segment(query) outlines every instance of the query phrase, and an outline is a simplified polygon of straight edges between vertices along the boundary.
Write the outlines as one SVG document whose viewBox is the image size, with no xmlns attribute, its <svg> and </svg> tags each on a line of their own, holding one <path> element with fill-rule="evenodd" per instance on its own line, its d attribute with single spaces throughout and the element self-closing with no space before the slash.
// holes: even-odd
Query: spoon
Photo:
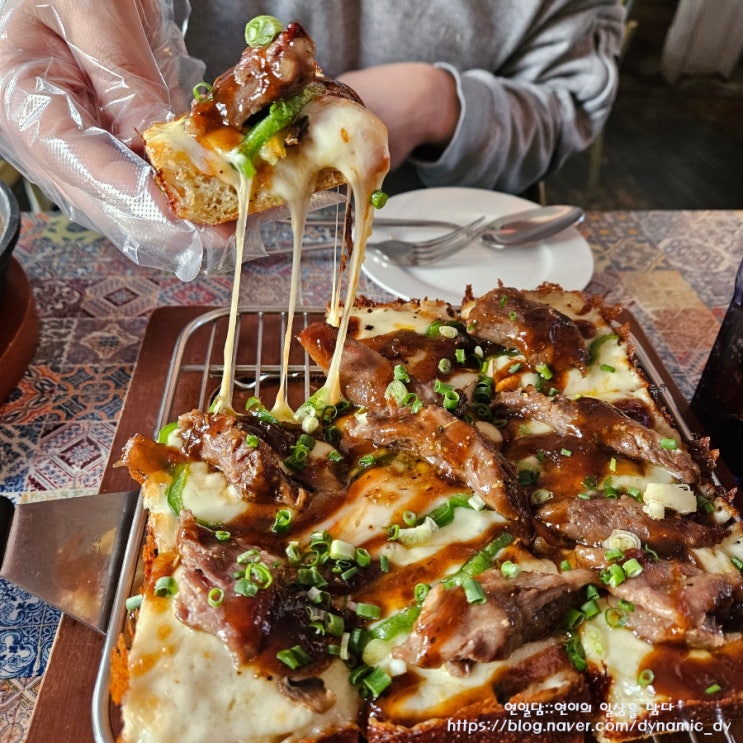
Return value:
<svg viewBox="0 0 743 743">
<path fill-rule="evenodd" d="M 483 245 L 495 249 L 532 243 L 556 234 L 570 226 L 580 222 L 584 217 L 584 211 L 578 207 L 554 205 L 538 207 L 500 217 L 473 231 L 472 240 L 479 239 Z M 412 220 L 375 218 L 375 224 L 381 226 L 390 226 L 394 224 L 399 226 L 418 225 L 425 224 L 420 220 Z M 337 240 L 305 244 L 302 249 L 307 252 L 338 248 Z M 268 255 L 278 255 L 292 251 L 281 243 L 279 248 L 269 250 Z M 456 229 L 462 229 L 459 224 Z"/>
<path fill-rule="evenodd" d="M 501 249 L 507 246 L 520 245 L 535 242 L 555 234 L 583 220 L 584 213 L 580 207 L 556 205 L 539 207 L 501 217 L 489 223 L 479 236 L 481 242 L 485 245 L 492 248 Z"/>
</svg>

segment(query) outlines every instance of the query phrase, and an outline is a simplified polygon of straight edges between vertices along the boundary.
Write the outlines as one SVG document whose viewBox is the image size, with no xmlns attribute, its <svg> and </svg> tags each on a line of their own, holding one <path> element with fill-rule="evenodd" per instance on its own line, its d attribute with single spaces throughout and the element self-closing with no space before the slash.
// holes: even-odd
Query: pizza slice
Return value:
<svg viewBox="0 0 743 743">
<path fill-rule="evenodd" d="M 350 88 L 323 75 L 315 60 L 315 44 L 299 23 L 293 22 L 284 27 L 275 17 L 260 16 L 246 24 L 247 46 L 237 64 L 210 84 L 197 85 L 191 110 L 174 120 L 154 124 L 143 133 L 146 152 L 155 169 L 157 179 L 178 217 L 205 224 L 217 224 L 237 220 L 240 202 L 249 197 L 251 214 L 285 204 L 304 203 L 313 192 L 348 183 L 360 198 L 378 190 L 389 166 L 386 129 Z"/>
</svg>

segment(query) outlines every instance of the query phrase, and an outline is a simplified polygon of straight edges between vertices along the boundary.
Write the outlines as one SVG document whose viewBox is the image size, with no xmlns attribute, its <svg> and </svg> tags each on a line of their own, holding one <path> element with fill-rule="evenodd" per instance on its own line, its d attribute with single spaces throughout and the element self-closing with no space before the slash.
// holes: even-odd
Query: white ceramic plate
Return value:
<svg viewBox="0 0 743 743">
<path fill-rule="evenodd" d="M 445 300 L 455 304 L 460 304 L 467 285 L 471 285 L 475 295 L 481 295 L 495 287 L 500 279 L 505 285 L 521 289 L 532 289 L 546 281 L 557 283 L 567 290 L 582 290 L 590 281 L 594 266 L 591 248 L 575 228 L 571 227 L 548 239 L 526 245 L 493 250 L 475 241 L 457 253 L 430 267 L 401 267 L 376 254 L 367 256 L 363 268 L 366 275 L 377 284 L 394 295 L 406 299 L 426 297 Z M 465 188 L 432 188 L 407 192 L 390 198 L 379 216 L 385 217 L 442 220 L 465 224 L 483 216 L 490 220 L 537 206 L 532 202 L 515 196 L 491 191 Z M 413 240 L 434 237 L 442 231 L 425 228 L 376 227 L 370 242 L 391 238 Z"/>
</svg>

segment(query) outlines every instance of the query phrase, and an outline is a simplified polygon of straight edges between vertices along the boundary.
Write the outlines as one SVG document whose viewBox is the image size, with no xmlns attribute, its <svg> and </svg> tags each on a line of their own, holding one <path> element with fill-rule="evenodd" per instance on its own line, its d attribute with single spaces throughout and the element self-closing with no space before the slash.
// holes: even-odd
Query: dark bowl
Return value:
<svg viewBox="0 0 743 743">
<path fill-rule="evenodd" d="M 9 186 L 0 180 L 0 303 L 2 303 L 7 282 L 7 275 L 12 253 L 17 241 L 20 228 L 20 211 L 18 201 Z"/>
</svg>

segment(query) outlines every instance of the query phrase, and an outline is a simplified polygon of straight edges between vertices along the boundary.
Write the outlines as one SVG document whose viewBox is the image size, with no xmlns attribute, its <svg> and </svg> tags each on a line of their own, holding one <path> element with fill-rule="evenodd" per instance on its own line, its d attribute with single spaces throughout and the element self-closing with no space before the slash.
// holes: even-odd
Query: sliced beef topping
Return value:
<svg viewBox="0 0 743 743">
<path fill-rule="evenodd" d="M 590 440 L 628 458 L 652 463 L 665 468 L 682 482 L 697 483 L 700 476 L 699 467 L 684 448 L 669 449 L 661 446 L 662 435 L 626 415 L 611 404 L 596 398 L 586 397 L 570 399 L 562 395 L 546 396 L 531 388 L 522 392 L 500 392 L 496 398 L 496 409 L 499 413 L 513 415 L 540 421 L 551 426 L 559 435 L 572 435 Z"/>
<path fill-rule="evenodd" d="M 156 442 L 151 439 L 140 434 L 136 434 L 127 441 L 122 452 L 121 464 L 127 466 L 131 477 L 139 483 L 143 483 L 147 476 L 155 472 L 170 470 L 173 466 L 186 461 L 185 455 L 176 449 Z"/>
<path fill-rule="evenodd" d="M 661 519 L 653 519 L 644 512 L 642 504 L 631 496 L 623 495 L 616 499 L 598 497 L 589 499 L 577 498 L 566 498 L 548 502 L 537 511 L 536 517 L 551 530 L 570 542 L 599 547 L 616 530 L 631 531 L 644 543 L 661 555 L 681 555 L 689 548 L 708 547 L 718 544 L 728 534 L 722 526 L 702 524 L 691 519 L 677 516 L 667 516 Z"/>
<path fill-rule="evenodd" d="M 474 427 L 460 420 L 443 408 L 427 404 L 417 414 L 402 408 L 388 415 L 368 416 L 364 419 L 354 418 L 346 425 L 346 434 L 353 438 L 368 439 L 378 446 L 391 447 L 413 452 L 418 456 L 429 461 L 446 477 L 456 482 L 462 482 L 482 497 L 486 503 L 505 517 L 511 519 L 522 519 L 525 524 L 531 519 L 526 496 L 519 488 L 512 470 L 494 446 Z"/>
<path fill-rule="evenodd" d="M 425 335 L 412 330 L 400 330 L 361 341 L 395 364 L 404 364 L 410 376 L 424 383 L 429 383 L 443 376 L 439 366 L 442 359 L 447 359 L 454 369 L 464 369 L 456 360 L 456 349 L 461 348 L 469 358 L 473 353 L 476 343 L 466 335 L 459 334 L 453 338 L 446 337 L 437 332 L 431 335 Z"/>
<path fill-rule="evenodd" d="M 373 411 L 383 412 L 389 410 L 389 403 L 385 396 L 386 388 L 394 378 L 395 364 L 373 348 L 362 342 L 352 338 L 347 338 L 344 345 L 344 350 L 340 372 L 340 384 L 344 395 L 353 403 Z M 312 359 L 327 373 L 337 341 L 337 329 L 323 322 L 317 322 L 310 325 L 299 333 L 298 339 Z M 434 393 L 432 387 L 411 376 L 411 381 L 407 384 L 407 388 L 425 402 L 440 402 L 441 396 Z"/>
<path fill-rule="evenodd" d="M 235 539 L 225 542 L 219 541 L 211 530 L 199 525 L 189 511 L 183 511 L 176 543 L 183 571 L 178 582 L 178 592 L 175 597 L 177 618 L 184 624 L 211 633 L 224 642 L 238 664 L 257 656 L 280 613 L 279 608 L 282 604 L 281 581 L 275 578 L 269 587 L 258 590 L 255 596 L 243 596 L 235 591 L 236 581 L 233 574 L 246 568 L 236 560 L 252 547 Z M 259 549 L 256 556 L 263 564 L 272 566 L 279 561 L 277 557 Z M 212 606 L 208 600 L 210 591 L 215 588 L 223 592 L 222 605 Z"/>
<path fill-rule="evenodd" d="M 270 44 L 260 47 L 246 47 L 237 65 L 215 79 L 211 99 L 193 105 L 189 123 L 191 133 L 196 135 L 216 124 L 215 119 L 236 129 L 241 129 L 250 117 L 272 102 L 298 92 L 316 78 L 315 44 L 299 23 L 291 23 Z"/>
<path fill-rule="evenodd" d="M 734 593 L 740 589 L 740 581 L 734 582 L 730 574 L 706 573 L 689 562 L 662 560 L 655 562 L 645 562 L 642 573 L 615 586 L 608 587 L 614 597 L 631 602 L 635 609 L 626 612 L 627 624 L 638 636 L 652 642 L 682 642 L 695 647 L 713 648 L 723 644 L 725 638 L 716 617 L 730 621 L 729 613 L 734 604 Z"/>
<path fill-rule="evenodd" d="M 472 335 L 500 344 L 506 347 L 519 349 L 533 366 L 546 363 L 557 373 L 574 367 L 583 370 L 586 365 L 586 345 L 580 329 L 570 318 L 550 306 L 529 298 L 522 292 L 515 289 L 503 287 L 491 291 L 474 302 L 467 315 L 468 327 Z"/>
<path fill-rule="evenodd" d="M 507 657 L 520 646 L 550 634 L 564 618 L 567 610 L 582 599 L 581 589 L 596 579 L 593 571 L 578 569 L 558 574 L 546 574 L 523 571 L 513 578 L 505 578 L 498 568 L 484 572 L 478 578 L 487 599 L 484 603 L 468 603 L 463 588 L 444 588 L 440 583 L 432 589 L 425 599 L 410 636 L 394 651 L 395 655 L 414 665 L 422 667 L 438 667 L 444 663 L 465 661 L 488 662 Z"/>
<path fill-rule="evenodd" d="M 226 413 L 208 414 L 194 410 L 179 417 L 179 425 L 183 451 L 189 456 L 204 461 L 220 470 L 230 484 L 236 487 L 246 500 L 283 503 L 301 508 L 306 504 L 307 492 L 289 479 L 281 468 L 279 456 L 260 438 L 256 446 L 247 443 L 245 431 L 241 429 L 235 417 Z"/>
<path fill-rule="evenodd" d="M 388 404 L 384 394 L 387 387 L 394 377 L 394 365 L 372 349 L 353 339 L 347 337 L 344 347 L 344 351 L 340 373 L 340 384 L 344 395 L 354 404 L 374 410 L 385 410 Z M 324 322 L 316 322 L 299 332 L 298 339 L 312 359 L 327 373 L 337 342 L 337 329 Z"/>
</svg>

